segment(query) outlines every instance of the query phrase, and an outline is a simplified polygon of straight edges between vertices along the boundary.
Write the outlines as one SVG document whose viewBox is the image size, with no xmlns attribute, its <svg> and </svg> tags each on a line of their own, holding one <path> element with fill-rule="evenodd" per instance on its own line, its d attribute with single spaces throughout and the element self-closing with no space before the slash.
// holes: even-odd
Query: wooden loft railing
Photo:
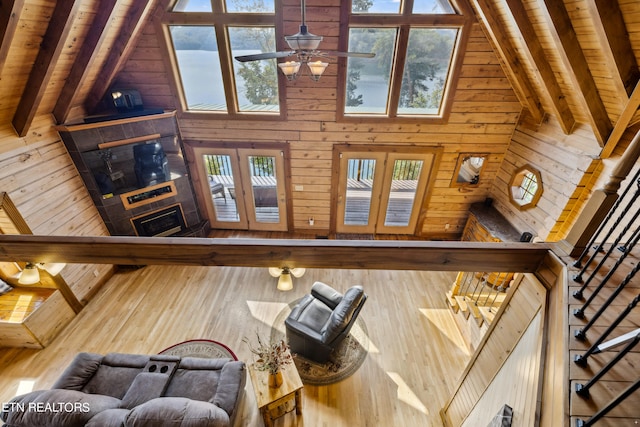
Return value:
<svg viewBox="0 0 640 427">
<path fill-rule="evenodd" d="M 79 237 L 16 235 L 0 235 L 0 261 L 58 262 L 92 264 L 138 265 L 184 265 L 266 267 L 280 266 L 314 268 L 414 270 L 435 271 L 506 271 L 535 272 L 550 248 L 544 243 L 490 243 L 468 242 L 311 240 L 237 239 L 182 238 L 162 237 Z"/>
</svg>

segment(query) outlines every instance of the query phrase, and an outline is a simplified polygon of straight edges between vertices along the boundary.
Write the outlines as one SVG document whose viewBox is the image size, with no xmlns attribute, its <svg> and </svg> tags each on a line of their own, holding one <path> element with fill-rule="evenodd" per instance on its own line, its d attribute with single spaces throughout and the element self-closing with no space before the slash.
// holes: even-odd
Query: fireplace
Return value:
<svg viewBox="0 0 640 427">
<path fill-rule="evenodd" d="M 180 204 L 176 204 L 171 206 L 131 219 L 136 235 L 141 236 L 169 236 L 178 233 L 186 228 L 186 224 Z"/>
</svg>

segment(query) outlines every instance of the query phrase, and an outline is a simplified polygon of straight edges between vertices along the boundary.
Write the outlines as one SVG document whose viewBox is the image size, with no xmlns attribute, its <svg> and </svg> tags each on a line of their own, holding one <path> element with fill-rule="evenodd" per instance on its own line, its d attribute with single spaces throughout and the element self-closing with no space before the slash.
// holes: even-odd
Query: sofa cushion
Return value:
<svg viewBox="0 0 640 427">
<path fill-rule="evenodd" d="M 178 397 L 162 397 L 151 400 L 132 409 L 126 417 L 124 427 L 156 427 L 160 426 L 167 427 L 227 427 L 229 424 L 229 417 L 226 412 L 212 403 Z"/>
<path fill-rule="evenodd" d="M 101 412 L 97 414 L 89 420 L 85 427 L 124 427 L 125 420 L 130 411 L 129 409 L 121 408 L 116 408 L 114 409 L 108 409 Z"/>
<path fill-rule="evenodd" d="M 122 399 L 138 374 L 143 371 L 150 359 L 149 356 L 128 354 L 112 353 L 108 353 L 103 359 L 97 371 L 82 390 L 86 393 L 93 394 L 100 394 L 114 397 Z"/>
<path fill-rule="evenodd" d="M 82 392 L 73 390 L 52 389 L 50 390 L 39 390 L 16 397 L 11 401 L 13 410 L 6 415 L 5 422 L 9 425 L 37 427 L 41 426 L 54 427 L 82 427 L 95 415 L 105 410 L 120 407 L 120 400 L 112 397 L 100 395 L 89 395 Z"/>
<path fill-rule="evenodd" d="M 182 359 L 163 396 L 172 397 L 183 397 L 203 401 L 212 401 L 216 393 L 218 385 L 220 374 L 224 364 L 231 361 L 231 359 L 215 359 L 193 358 L 186 357 Z"/>
</svg>

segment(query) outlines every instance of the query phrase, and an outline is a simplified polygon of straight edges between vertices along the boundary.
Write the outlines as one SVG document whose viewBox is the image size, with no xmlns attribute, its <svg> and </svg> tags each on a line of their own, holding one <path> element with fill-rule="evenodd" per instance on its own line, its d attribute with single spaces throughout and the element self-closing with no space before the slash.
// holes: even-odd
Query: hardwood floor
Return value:
<svg viewBox="0 0 640 427">
<path fill-rule="evenodd" d="M 264 336 L 269 333 L 273 320 L 284 305 L 304 295 L 316 280 L 324 281 L 343 291 L 352 284 L 363 284 L 369 298 L 361 314 L 366 323 L 371 342 L 370 353 L 361 368 L 350 378 L 330 386 L 305 386 L 303 393 L 303 415 L 287 414 L 276 422 L 276 427 L 293 426 L 441 426 L 439 412 L 470 356 L 452 319 L 444 295 L 455 277 L 454 273 L 368 270 L 308 270 L 302 278 L 295 279 L 293 291 L 284 293 L 276 290 L 276 282 L 263 268 L 147 266 L 136 270 L 122 270 L 113 277 L 51 345 L 43 350 L 0 348 L 0 402 L 6 402 L 16 394 L 33 389 L 49 388 L 78 351 L 98 352 L 156 353 L 171 345 L 188 339 L 203 338 L 218 340 L 232 348 L 241 360 L 251 361 L 251 354 L 241 340 L 257 331 Z M 255 397 L 248 378 L 241 426 L 262 426 L 255 403 Z"/>
</svg>

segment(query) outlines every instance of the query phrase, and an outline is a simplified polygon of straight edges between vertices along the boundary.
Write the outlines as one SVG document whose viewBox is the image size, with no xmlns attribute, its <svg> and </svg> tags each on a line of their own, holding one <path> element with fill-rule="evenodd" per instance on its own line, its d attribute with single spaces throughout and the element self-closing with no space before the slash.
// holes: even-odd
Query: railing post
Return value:
<svg viewBox="0 0 640 427">
<path fill-rule="evenodd" d="M 565 252 L 571 256 L 577 256 L 586 248 L 588 243 L 600 225 L 604 220 L 618 198 L 617 192 L 620 187 L 620 183 L 628 176 L 640 156 L 640 130 L 634 137 L 629 146 L 612 172 L 608 183 L 601 189 L 595 190 L 583 210 L 576 222 L 565 239 L 559 242 L 559 247 Z"/>
</svg>

